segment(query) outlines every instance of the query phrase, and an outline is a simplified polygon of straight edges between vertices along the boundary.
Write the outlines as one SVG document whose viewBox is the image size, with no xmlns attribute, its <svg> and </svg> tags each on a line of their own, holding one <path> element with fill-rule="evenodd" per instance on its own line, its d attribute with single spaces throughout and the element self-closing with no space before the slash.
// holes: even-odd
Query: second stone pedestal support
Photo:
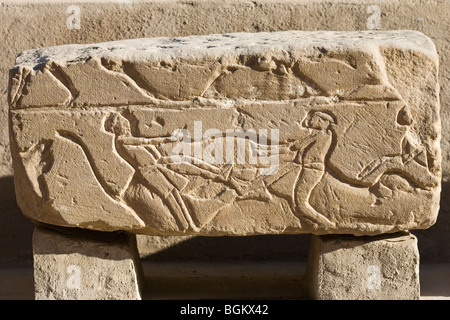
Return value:
<svg viewBox="0 0 450 320">
<path fill-rule="evenodd" d="M 341 235 L 335 235 L 313 236 L 310 250 L 307 273 L 308 285 L 311 298 L 321 300 L 388 300 L 419 299 L 420 294 L 419 275 L 419 254 L 416 236 L 409 233 L 397 233 L 378 236 L 364 237 Z"/>
</svg>

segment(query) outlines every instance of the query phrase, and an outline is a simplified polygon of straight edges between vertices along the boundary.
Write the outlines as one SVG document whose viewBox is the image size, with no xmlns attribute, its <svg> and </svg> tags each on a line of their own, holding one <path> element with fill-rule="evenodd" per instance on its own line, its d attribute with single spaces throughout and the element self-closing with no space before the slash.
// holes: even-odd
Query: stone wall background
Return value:
<svg viewBox="0 0 450 320">
<path fill-rule="evenodd" d="M 123 0 L 69 1 L 65 0 L 33 1 L 17 1 L 0 1 L 0 108 L 0 267 L 32 265 L 31 236 L 34 224 L 23 216 L 15 203 L 13 177 L 9 151 L 7 89 L 8 81 L 8 71 L 14 64 L 15 58 L 22 50 L 73 43 L 92 43 L 134 38 L 165 36 L 169 37 L 230 32 L 259 32 L 289 30 L 377 30 L 410 29 L 422 32 L 433 40 L 440 56 L 440 71 L 442 134 L 443 178 L 440 214 L 436 224 L 428 230 L 412 231 L 418 238 L 422 262 L 450 261 L 450 47 L 450 1 L 442 0 L 274 0 L 193 0 L 187 1 L 165 0 Z M 152 237 L 141 238 L 139 242 L 144 255 L 152 254 L 152 259 L 203 259 L 207 260 L 223 258 L 236 259 L 306 259 L 309 245 L 309 235 L 263 236 L 247 238 L 203 238 L 169 239 L 163 240 Z M 78 7 L 80 21 L 76 20 Z"/>
</svg>

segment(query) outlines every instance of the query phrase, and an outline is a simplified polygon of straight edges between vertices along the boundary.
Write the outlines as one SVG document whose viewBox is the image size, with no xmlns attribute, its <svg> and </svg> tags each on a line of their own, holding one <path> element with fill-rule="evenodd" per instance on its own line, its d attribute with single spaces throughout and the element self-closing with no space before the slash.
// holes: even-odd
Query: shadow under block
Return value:
<svg viewBox="0 0 450 320">
<path fill-rule="evenodd" d="M 313 235 L 308 259 L 307 276 L 307 285 L 311 298 L 321 300 L 417 300 L 420 296 L 419 271 L 419 252 L 416 237 L 410 233 L 400 232 L 394 234 L 360 237 L 340 235 L 329 235 L 317 236 Z"/>
<path fill-rule="evenodd" d="M 423 34 L 413 31 L 320 32 L 287 31 L 270 33 L 241 33 L 173 38 L 138 39 L 88 45 L 67 45 L 26 51 L 19 55 L 10 73 L 9 91 L 11 148 L 17 201 L 23 213 L 34 220 L 53 225 L 108 231 L 124 230 L 135 233 L 161 236 L 198 235 L 209 236 L 313 233 L 371 235 L 416 229 L 426 229 L 435 223 L 439 207 L 441 170 L 438 68 L 438 58 L 434 44 Z"/>
<path fill-rule="evenodd" d="M 55 230 L 42 227 L 36 227 L 33 236 L 34 283 L 36 300 L 140 300 L 143 280 L 139 256 L 137 251 L 135 235 L 124 233 L 107 233 L 78 230 L 67 230 L 61 229 Z"/>
</svg>

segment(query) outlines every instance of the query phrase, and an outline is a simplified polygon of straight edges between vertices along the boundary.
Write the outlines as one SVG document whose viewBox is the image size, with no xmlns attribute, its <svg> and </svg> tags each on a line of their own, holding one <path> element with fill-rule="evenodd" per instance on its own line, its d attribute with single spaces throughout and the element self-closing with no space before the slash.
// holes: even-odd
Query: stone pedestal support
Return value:
<svg viewBox="0 0 450 320">
<path fill-rule="evenodd" d="M 36 226 L 33 236 L 34 279 L 35 291 L 35 300 L 42 300 L 54 299 L 61 300 L 141 300 L 141 285 L 142 274 L 136 246 L 135 236 L 127 233 L 114 233 L 94 232 L 75 229 L 71 230 L 61 229 L 54 230 Z"/>
<path fill-rule="evenodd" d="M 416 237 L 409 233 L 386 234 L 388 235 L 358 237 L 354 236 L 340 235 L 312 236 L 311 246 L 308 263 L 307 278 L 309 290 L 311 298 L 321 300 L 388 300 L 419 299 L 420 294 L 419 277 L 419 254 Z"/>
<path fill-rule="evenodd" d="M 36 227 L 33 237 L 35 299 L 40 300 L 54 299 L 63 300 L 118 300 L 141 299 L 141 292 L 143 276 L 136 244 L 136 237 L 131 234 L 120 232 L 113 233 L 97 232 L 75 229 Z M 306 279 L 310 298 L 320 300 L 386 300 L 419 299 L 420 294 L 419 275 L 419 254 L 416 236 L 406 232 L 376 236 L 366 236 L 336 235 L 312 236 Z"/>
</svg>

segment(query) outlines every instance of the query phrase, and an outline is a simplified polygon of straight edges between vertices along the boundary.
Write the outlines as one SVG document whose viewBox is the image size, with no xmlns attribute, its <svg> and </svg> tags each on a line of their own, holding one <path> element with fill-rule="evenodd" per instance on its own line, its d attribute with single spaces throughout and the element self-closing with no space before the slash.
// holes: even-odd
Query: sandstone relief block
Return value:
<svg viewBox="0 0 450 320">
<path fill-rule="evenodd" d="M 175 38 L 139 39 L 87 45 L 70 45 L 26 51 L 19 55 L 10 73 L 9 99 L 10 107 L 10 134 L 17 200 L 24 214 L 34 220 L 50 224 L 108 231 L 122 230 L 151 235 L 241 235 L 295 233 L 371 235 L 402 230 L 429 228 L 436 221 L 439 205 L 441 168 L 438 69 L 438 57 L 433 43 L 421 33 L 410 31 L 362 32 L 311 32 L 288 31 L 271 33 L 243 33 Z"/>
</svg>

